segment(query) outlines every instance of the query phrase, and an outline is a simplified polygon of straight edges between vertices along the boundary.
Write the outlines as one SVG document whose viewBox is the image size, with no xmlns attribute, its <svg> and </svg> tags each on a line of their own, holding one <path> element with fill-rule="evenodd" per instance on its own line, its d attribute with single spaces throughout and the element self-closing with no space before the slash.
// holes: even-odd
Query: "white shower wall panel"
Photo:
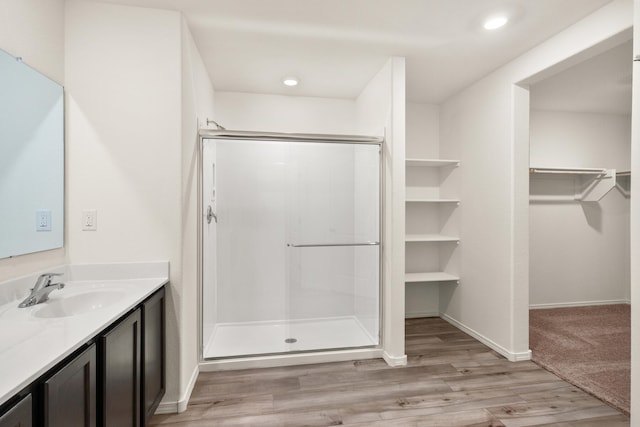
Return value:
<svg viewBox="0 0 640 427">
<path fill-rule="evenodd" d="M 289 162 L 292 175 L 289 180 L 291 187 L 292 205 L 289 210 L 291 233 L 290 241 L 294 244 L 348 244 L 378 241 L 379 208 L 378 173 L 379 155 L 377 146 L 359 146 L 351 144 L 307 144 L 291 145 Z M 366 273 L 358 271 L 357 259 L 367 259 L 367 263 L 360 262 L 360 267 L 372 269 L 377 276 L 377 247 L 328 246 L 324 247 L 294 248 L 290 249 L 290 318 L 327 317 L 353 315 L 360 300 L 375 294 L 376 303 L 379 290 L 377 277 L 364 284 L 362 278 Z M 367 290 L 357 290 L 360 282 Z M 371 334 L 377 337 L 377 329 L 372 328 Z M 375 314 L 368 310 L 367 317 Z"/>
<path fill-rule="evenodd" d="M 286 169 L 289 175 L 287 181 L 290 204 L 287 211 L 291 242 L 295 244 L 322 244 L 351 243 L 355 237 L 354 218 L 355 207 L 353 201 L 355 188 L 354 183 L 354 146 L 346 144 L 290 143 L 287 147 L 287 162 Z"/>
<path fill-rule="evenodd" d="M 377 311 L 379 289 L 377 247 L 312 247 L 316 245 L 346 244 L 378 241 L 378 178 L 371 179 L 371 169 L 378 166 L 378 146 L 357 146 L 350 144 L 333 144 L 255 141 L 221 141 L 217 143 L 216 182 L 216 210 L 218 215 L 216 257 L 217 267 L 217 290 L 214 296 L 217 308 L 216 322 L 239 322 L 353 315 L 359 305 L 363 319 L 376 318 L 375 324 L 367 329 L 377 337 Z M 369 177 L 360 177 L 360 190 L 370 194 L 357 198 L 356 177 L 369 172 Z M 374 277 L 368 272 L 356 269 L 374 269 Z M 353 170 L 360 163 L 361 171 Z"/>
<path fill-rule="evenodd" d="M 365 150 L 356 150 L 354 160 L 354 228 L 356 237 L 366 239 L 377 235 L 376 241 L 380 241 L 379 227 L 380 221 L 380 162 L 380 147 L 370 147 Z M 379 269 L 380 251 L 380 246 L 365 248 L 354 248 L 354 314 L 371 337 L 379 337 L 380 319 L 380 287 L 373 285 L 380 283 Z"/>
<path fill-rule="evenodd" d="M 284 318 L 285 312 L 286 257 L 285 198 L 285 172 L 283 166 L 286 159 L 284 148 L 281 144 L 263 141 L 256 143 L 233 141 L 229 142 L 217 142 L 217 207 L 218 225 L 216 253 L 218 266 L 216 303 L 218 312 L 217 322 L 240 322 Z"/>
<path fill-rule="evenodd" d="M 216 275 L 217 277 L 216 239 L 217 225 L 215 221 L 208 222 L 202 221 L 202 240 L 203 260 L 206 265 L 202 272 L 203 276 L 202 298 L 203 306 L 202 314 L 203 328 L 203 337 L 209 337 L 213 331 L 217 315 L 216 302 L 217 282 Z M 204 207 L 209 206 L 216 210 L 214 188 L 214 170 L 216 162 L 216 145 L 211 142 L 205 142 L 202 147 L 202 203 Z"/>
</svg>

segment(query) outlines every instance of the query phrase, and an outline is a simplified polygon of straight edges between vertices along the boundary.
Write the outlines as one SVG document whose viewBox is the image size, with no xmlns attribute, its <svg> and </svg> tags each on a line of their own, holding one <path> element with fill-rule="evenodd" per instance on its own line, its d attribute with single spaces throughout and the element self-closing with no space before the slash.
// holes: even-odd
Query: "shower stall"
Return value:
<svg viewBox="0 0 640 427">
<path fill-rule="evenodd" d="M 201 348 L 203 361 L 245 357 L 380 347 L 380 292 L 381 138 L 347 136 L 305 135 L 217 131 L 202 131 L 200 140 L 201 206 Z"/>
</svg>

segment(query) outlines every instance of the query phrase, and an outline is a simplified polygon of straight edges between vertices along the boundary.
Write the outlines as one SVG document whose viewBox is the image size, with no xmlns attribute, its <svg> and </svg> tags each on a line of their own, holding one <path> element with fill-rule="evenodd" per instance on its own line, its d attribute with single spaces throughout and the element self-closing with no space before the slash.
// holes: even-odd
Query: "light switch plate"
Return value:
<svg viewBox="0 0 640 427">
<path fill-rule="evenodd" d="M 88 210 L 83 210 L 82 215 L 82 231 L 97 231 L 97 210 L 93 209 Z"/>
<path fill-rule="evenodd" d="M 35 227 L 37 231 L 51 231 L 51 210 L 45 209 L 36 210 L 35 218 L 36 222 Z"/>
</svg>

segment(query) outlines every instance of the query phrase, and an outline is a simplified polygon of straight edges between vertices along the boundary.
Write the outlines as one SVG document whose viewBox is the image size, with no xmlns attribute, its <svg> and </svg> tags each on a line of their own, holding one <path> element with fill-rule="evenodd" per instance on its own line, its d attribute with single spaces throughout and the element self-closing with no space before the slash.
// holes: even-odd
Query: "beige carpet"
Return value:
<svg viewBox="0 0 640 427">
<path fill-rule="evenodd" d="M 622 411 L 628 415 L 630 408 L 630 306 L 625 304 L 613 305 L 530 310 L 530 345 L 533 361 L 553 373 Z"/>
</svg>

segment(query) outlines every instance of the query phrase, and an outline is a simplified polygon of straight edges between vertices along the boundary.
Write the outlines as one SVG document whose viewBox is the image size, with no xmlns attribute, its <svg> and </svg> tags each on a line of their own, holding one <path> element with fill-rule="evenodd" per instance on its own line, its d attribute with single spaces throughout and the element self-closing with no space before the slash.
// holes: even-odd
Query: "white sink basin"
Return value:
<svg viewBox="0 0 640 427">
<path fill-rule="evenodd" d="M 123 291 L 109 290 L 96 291 L 71 295 L 53 299 L 41 304 L 43 307 L 34 311 L 31 315 L 41 318 L 50 318 L 67 317 L 95 311 L 111 305 L 121 300 L 125 295 Z"/>
</svg>

